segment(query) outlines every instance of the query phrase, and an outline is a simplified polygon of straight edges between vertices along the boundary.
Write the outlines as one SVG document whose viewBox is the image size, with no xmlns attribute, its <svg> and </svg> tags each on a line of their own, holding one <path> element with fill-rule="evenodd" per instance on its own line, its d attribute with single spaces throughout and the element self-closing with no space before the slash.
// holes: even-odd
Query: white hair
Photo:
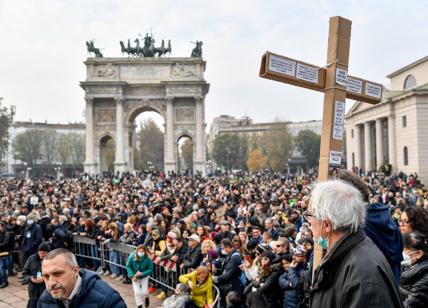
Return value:
<svg viewBox="0 0 428 308">
<path fill-rule="evenodd" d="M 321 220 L 329 220 L 332 224 L 333 231 L 344 228 L 349 228 L 353 233 L 357 232 L 358 228 L 364 225 L 366 214 L 366 208 L 359 191 L 353 186 L 340 180 L 333 180 L 331 181 L 321 182 L 316 185 L 311 195 L 310 204 L 314 218 Z"/>
</svg>

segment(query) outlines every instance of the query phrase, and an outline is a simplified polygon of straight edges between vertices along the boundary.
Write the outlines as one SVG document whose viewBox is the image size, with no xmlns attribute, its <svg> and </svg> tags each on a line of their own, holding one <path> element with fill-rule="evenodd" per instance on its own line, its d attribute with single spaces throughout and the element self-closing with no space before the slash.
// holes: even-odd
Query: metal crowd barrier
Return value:
<svg viewBox="0 0 428 308">
<path fill-rule="evenodd" d="M 125 244 L 115 241 L 108 240 L 102 243 L 94 239 L 78 236 L 74 236 L 73 241 L 73 251 L 79 263 L 88 265 L 97 270 L 109 268 L 109 271 L 117 276 L 127 276 L 126 269 L 126 263 L 129 256 L 136 248 L 136 246 Z M 167 290 L 174 292 L 179 276 L 183 274 L 187 274 L 189 270 L 182 269 L 176 264 L 171 264 L 170 260 L 162 261 L 155 258 L 153 263 L 154 267 L 153 272 L 149 278 L 155 285 L 160 286 L 165 293 Z M 218 287 L 213 284 L 214 301 L 212 307 L 220 307 L 220 293 Z M 167 267 L 161 266 L 168 263 Z"/>
</svg>

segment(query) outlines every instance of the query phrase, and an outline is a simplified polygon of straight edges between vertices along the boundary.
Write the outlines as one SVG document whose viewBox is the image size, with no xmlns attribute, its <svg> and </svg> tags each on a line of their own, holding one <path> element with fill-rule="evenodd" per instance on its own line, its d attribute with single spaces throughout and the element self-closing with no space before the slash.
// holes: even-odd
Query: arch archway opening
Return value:
<svg viewBox="0 0 428 308">
<path fill-rule="evenodd" d="M 195 148 L 191 137 L 186 135 L 183 135 L 178 139 L 177 143 L 177 147 L 178 159 L 177 158 L 178 166 L 178 172 L 182 174 L 186 174 L 188 175 L 193 174 L 193 161 Z"/>
<path fill-rule="evenodd" d="M 143 108 L 136 111 L 130 118 L 129 139 L 129 145 L 132 145 L 132 151 L 130 151 L 131 158 L 128 160 L 133 163 L 133 170 L 148 172 L 152 173 L 162 171 L 164 170 L 165 128 L 165 121 L 162 115 L 155 110 L 147 108 Z"/>
<path fill-rule="evenodd" d="M 114 139 L 110 136 L 107 135 L 100 139 L 100 171 L 103 172 L 114 172 L 115 152 L 115 143 Z"/>
</svg>

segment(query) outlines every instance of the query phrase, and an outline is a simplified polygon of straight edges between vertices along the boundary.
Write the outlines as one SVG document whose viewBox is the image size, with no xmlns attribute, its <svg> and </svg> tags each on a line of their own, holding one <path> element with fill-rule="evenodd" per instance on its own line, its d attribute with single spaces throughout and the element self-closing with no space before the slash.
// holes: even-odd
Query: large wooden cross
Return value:
<svg viewBox="0 0 428 308">
<path fill-rule="evenodd" d="M 327 59 L 326 67 L 320 67 L 273 53 L 267 52 L 263 55 L 260 70 L 260 77 L 266 78 L 313 90 L 324 92 L 324 102 L 318 179 L 322 181 L 327 180 L 330 168 L 341 167 L 342 143 L 344 130 L 345 100 L 347 98 L 369 103 L 376 104 L 381 101 L 383 86 L 377 83 L 347 75 L 350 44 L 351 26 L 352 22 L 339 16 L 330 18 Z"/>
<path fill-rule="evenodd" d="M 330 18 L 327 59 L 326 67 L 320 67 L 287 57 L 267 52 L 262 58 L 260 76 L 266 78 L 293 85 L 318 91 L 324 92 L 324 101 L 319 166 L 318 180 L 323 181 L 328 179 L 330 168 L 341 167 L 342 143 L 344 130 L 345 100 L 347 98 L 369 103 L 376 104 L 381 102 L 383 86 L 377 83 L 347 75 L 350 44 L 351 26 L 352 22 L 339 16 Z M 323 252 L 319 244 L 314 245 L 314 259 L 313 270 L 321 263 Z"/>
</svg>

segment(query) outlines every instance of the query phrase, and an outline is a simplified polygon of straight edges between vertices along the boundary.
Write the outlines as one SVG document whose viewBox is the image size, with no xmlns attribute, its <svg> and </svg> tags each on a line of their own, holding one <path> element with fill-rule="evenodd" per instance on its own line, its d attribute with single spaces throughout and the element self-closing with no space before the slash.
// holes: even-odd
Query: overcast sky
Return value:
<svg viewBox="0 0 428 308">
<path fill-rule="evenodd" d="M 15 105 L 17 110 L 16 120 L 27 120 L 65 123 L 83 121 L 84 93 L 78 82 L 85 80 L 85 68 L 83 62 L 87 56 L 85 41 L 95 38 L 97 47 L 104 48 L 103 52 L 106 57 L 120 57 L 119 41 L 137 37 L 139 33 L 152 32 L 157 42 L 163 39 L 171 39 L 174 57 L 188 57 L 193 47 L 190 41 L 203 40 L 203 57 L 207 62 L 205 78 L 211 85 L 206 100 L 206 123 L 210 123 L 213 117 L 224 113 L 239 117 L 247 114 L 257 122 L 271 121 L 275 118 L 293 121 L 321 119 L 323 95 L 319 93 L 264 79 L 258 77 L 261 56 L 267 50 L 321 66 L 326 64 L 326 55 L 329 17 L 338 15 L 353 20 L 352 28 L 349 74 L 387 84 L 386 75 L 428 54 L 428 1 L 330 1 L 275 1 L 231 0 L 181 1 L 105 0 L 40 0 L 36 1 L 0 0 L 0 97 L 4 97 L 5 105 Z M 353 104 L 349 100 L 347 108 Z"/>
</svg>

